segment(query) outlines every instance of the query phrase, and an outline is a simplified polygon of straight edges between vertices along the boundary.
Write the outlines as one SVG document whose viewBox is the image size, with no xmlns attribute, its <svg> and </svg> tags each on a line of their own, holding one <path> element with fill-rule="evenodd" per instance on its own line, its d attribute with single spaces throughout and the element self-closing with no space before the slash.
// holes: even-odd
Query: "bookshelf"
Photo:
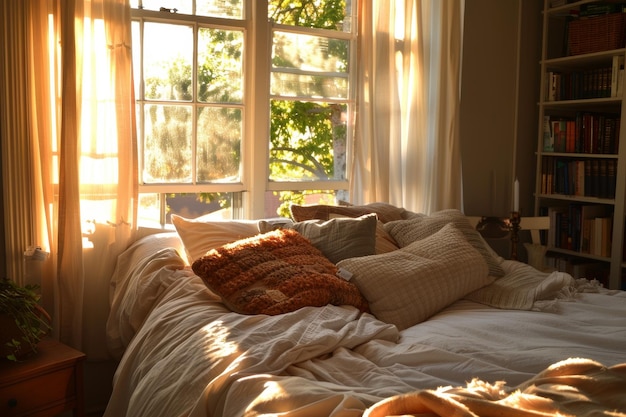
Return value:
<svg viewBox="0 0 626 417">
<path fill-rule="evenodd" d="M 535 216 L 550 216 L 550 228 L 544 239 L 554 267 L 581 276 L 599 279 L 607 288 L 626 289 L 626 252 L 624 244 L 626 191 L 626 111 L 624 88 L 626 80 L 624 75 L 626 16 L 618 2 L 605 2 L 589 1 L 544 0 L 541 69 L 535 198 Z"/>
</svg>

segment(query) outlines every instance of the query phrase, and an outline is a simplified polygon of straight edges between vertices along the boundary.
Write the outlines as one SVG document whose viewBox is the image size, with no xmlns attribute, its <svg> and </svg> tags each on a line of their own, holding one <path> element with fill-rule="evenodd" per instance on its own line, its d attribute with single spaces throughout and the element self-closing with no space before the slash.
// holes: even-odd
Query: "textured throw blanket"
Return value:
<svg viewBox="0 0 626 417">
<path fill-rule="evenodd" d="M 553 365 L 513 391 L 507 390 L 503 383 L 492 385 L 475 379 L 464 388 L 441 388 L 437 390 L 427 390 L 390 397 L 372 406 L 364 413 L 364 417 L 378 417 L 404 415 L 423 416 L 488 417 L 573 416 L 580 417 L 603 416 L 626 416 L 626 363 L 607 368 L 596 362 L 586 359 L 569 359 Z"/>
<path fill-rule="evenodd" d="M 556 300 L 574 300 L 576 293 L 591 292 L 598 292 L 601 288 L 598 282 L 585 279 L 576 280 L 568 273 L 556 271 L 548 273 L 539 271 L 529 265 L 523 263 L 505 260 L 502 265 L 506 272 L 505 276 L 482 288 L 467 295 L 465 299 L 477 302 L 501 309 L 534 310 L 550 310 Z"/>
</svg>

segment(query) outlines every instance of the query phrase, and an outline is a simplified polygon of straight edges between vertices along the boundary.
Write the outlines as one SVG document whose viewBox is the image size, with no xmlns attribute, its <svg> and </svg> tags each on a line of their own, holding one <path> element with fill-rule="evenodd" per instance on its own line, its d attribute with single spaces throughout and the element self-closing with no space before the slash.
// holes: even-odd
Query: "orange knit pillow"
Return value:
<svg viewBox="0 0 626 417">
<path fill-rule="evenodd" d="M 262 314 L 275 315 L 290 312 L 306 306 L 343 305 L 352 305 L 363 311 L 368 311 L 367 303 L 355 285 L 336 276 L 337 267 L 306 239 L 297 232 L 289 229 L 281 229 L 245 239 L 212 250 L 192 263 L 192 269 L 212 291 L 219 295 L 231 310 L 243 314 Z"/>
</svg>

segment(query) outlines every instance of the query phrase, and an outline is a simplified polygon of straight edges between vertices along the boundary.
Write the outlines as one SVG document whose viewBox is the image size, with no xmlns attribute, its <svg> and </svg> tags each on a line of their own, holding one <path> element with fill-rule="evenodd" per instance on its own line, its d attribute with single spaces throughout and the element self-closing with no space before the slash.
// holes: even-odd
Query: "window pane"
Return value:
<svg viewBox="0 0 626 417">
<path fill-rule="evenodd" d="M 306 191 L 267 191 L 265 199 L 265 217 L 273 217 L 277 216 L 286 217 L 291 217 L 290 211 L 289 207 L 293 204 L 304 205 L 314 205 L 318 204 L 333 205 L 337 205 L 342 200 L 349 201 L 347 190 L 308 190 Z"/>
<path fill-rule="evenodd" d="M 162 194 L 150 193 L 139 193 L 138 198 L 138 225 L 160 225 L 161 198 Z"/>
<path fill-rule="evenodd" d="M 241 109 L 204 107 L 198 109 L 197 156 L 197 174 L 198 182 L 209 182 L 213 181 L 236 182 L 240 180 L 239 171 L 240 167 L 242 124 L 242 113 Z"/>
<path fill-rule="evenodd" d="M 194 218 L 208 214 L 213 214 L 215 218 L 232 218 L 231 212 L 232 204 L 232 193 L 179 193 L 177 194 L 167 194 L 166 199 L 167 209 L 166 224 L 171 224 L 171 215 L 176 214 L 188 218 Z"/>
<path fill-rule="evenodd" d="M 190 101 L 192 97 L 192 83 L 193 31 L 190 26 L 162 24 L 146 22 L 144 28 L 144 42 L 143 46 L 145 98 L 159 100 L 181 100 Z"/>
<path fill-rule="evenodd" d="M 134 20 L 131 22 L 132 40 L 133 48 L 132 52 L 133 68 L 134 88 L 135 98 L 140 98 L 141 68 L 140 61 L 141 54 L 139 53 L 141 45 L 140 40 L 140 23 Z"/>
<path fill-rule="evenodd" d="M 338 99 L 346 99 L 348 96 L 348 79 L 341 77 L 330 77 L 292 74 L 288 73 L 273 72 L 271 75 L 271 94 L 289 97 L 302 97 L 315 98 Z"/>
<path fill-rule="evenodd" d="M 175 8 L 176 13 L 192 14 L 192 0 L 140 0 L 142 5 L 144 9 L 150 10 L 154 10 L 158 11 L 162 7 L 169 9 L 173 11 Z"/>
<path fill-rule="evenodd" d="M 237 193 L 180 193 L 174 194 L 170 193 L 166 194 L 154 193 L 140 193 L 138 197 L 139 205 L 138 216 L 138 223 L 143 226 L 155 226 L 160 225 L 162 201 L 165 208 L 165 219 L 164 224 L 172 224 L 171 219 L 171 214 L 177 214 L 187 218 L 194 218 L 209 214 L 218 219 L 223 218 L 228 219 L 233 218 L 232 212 L 233 200 L 233 196 Z"/>
<path fill-rule="evenodd" d="M 204 102 L 241 103 L 243 99 L 243 32 L 203 28 L 199 30 L 198 51 L 198 100 Z"/>
<path fill-rule="evenodd" d="M 273 35 L 273 43 L 271 91 L 273 95 L 319 98 L 348 98 L 348 58 L 349 42 L 330 38 L 276 31 Z"/>
<path fill-rule="evenodd" d="M 178 182 L 191 183 L 191 145 L 192 123 L 192 111 L 190 106 L 160 105 L 145 105 L 145 129 L 143 182 L 148 183 L 167 183 Z"/>
<path fill-rule="evenodd" d="M 196 5 L 196 15 L 204 16 L 219 17 L 235 19 L 243 19 L 243 0 L 197 0 Z"/>
<path fill-rule="evenodd" d="M 324 37 L 275 31 L 273 34 L 273 45 L 272 64 L 274 69 L 280 71 L 281 68 L 292 69 L 297 69 L 308 72 L 348 73 L 349 41 Z"/>
<path fill-rule="evenodd" d="M 319 28 L 349 32 L 351 31 L 351 14 L 353 0 L 303 0 L 286 2 L 282 0 L 270 0 L 268 8 L 268 17 L 277 23 L 281 24 L 315 28 Z"/>
<path fill-rule="evenodd" d="M 270 180 L 281 181 L 295 181 L 341 179 L 345 179 L 346 161 L 346 122 L 347 106 L 343 104 L 298 101 L 272 100 L 271 107 Z"/>
</svg>

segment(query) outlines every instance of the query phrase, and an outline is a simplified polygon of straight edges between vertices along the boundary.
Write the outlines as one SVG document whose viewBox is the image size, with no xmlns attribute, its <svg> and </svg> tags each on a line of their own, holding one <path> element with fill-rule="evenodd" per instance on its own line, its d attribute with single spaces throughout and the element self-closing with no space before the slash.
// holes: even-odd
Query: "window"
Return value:
<svg viewBox="0 0 626 417">
<path fill-rule="evenodd" d="M 210 212 L 226 217 L 270 217 L 287 214 L 288 203 L 330 203 L 347 198 L 346 162 L 350 151 L 354 102 L 352 72 L 355 49 L 354 11 L 350 0 L 257 1 L 251 0 L 133 0 L 131 4 L 133 23 L 133 48 L 140 162 L 140 223 L 168 223 L 171 212 L 192 218 Z"/>
</svg>

